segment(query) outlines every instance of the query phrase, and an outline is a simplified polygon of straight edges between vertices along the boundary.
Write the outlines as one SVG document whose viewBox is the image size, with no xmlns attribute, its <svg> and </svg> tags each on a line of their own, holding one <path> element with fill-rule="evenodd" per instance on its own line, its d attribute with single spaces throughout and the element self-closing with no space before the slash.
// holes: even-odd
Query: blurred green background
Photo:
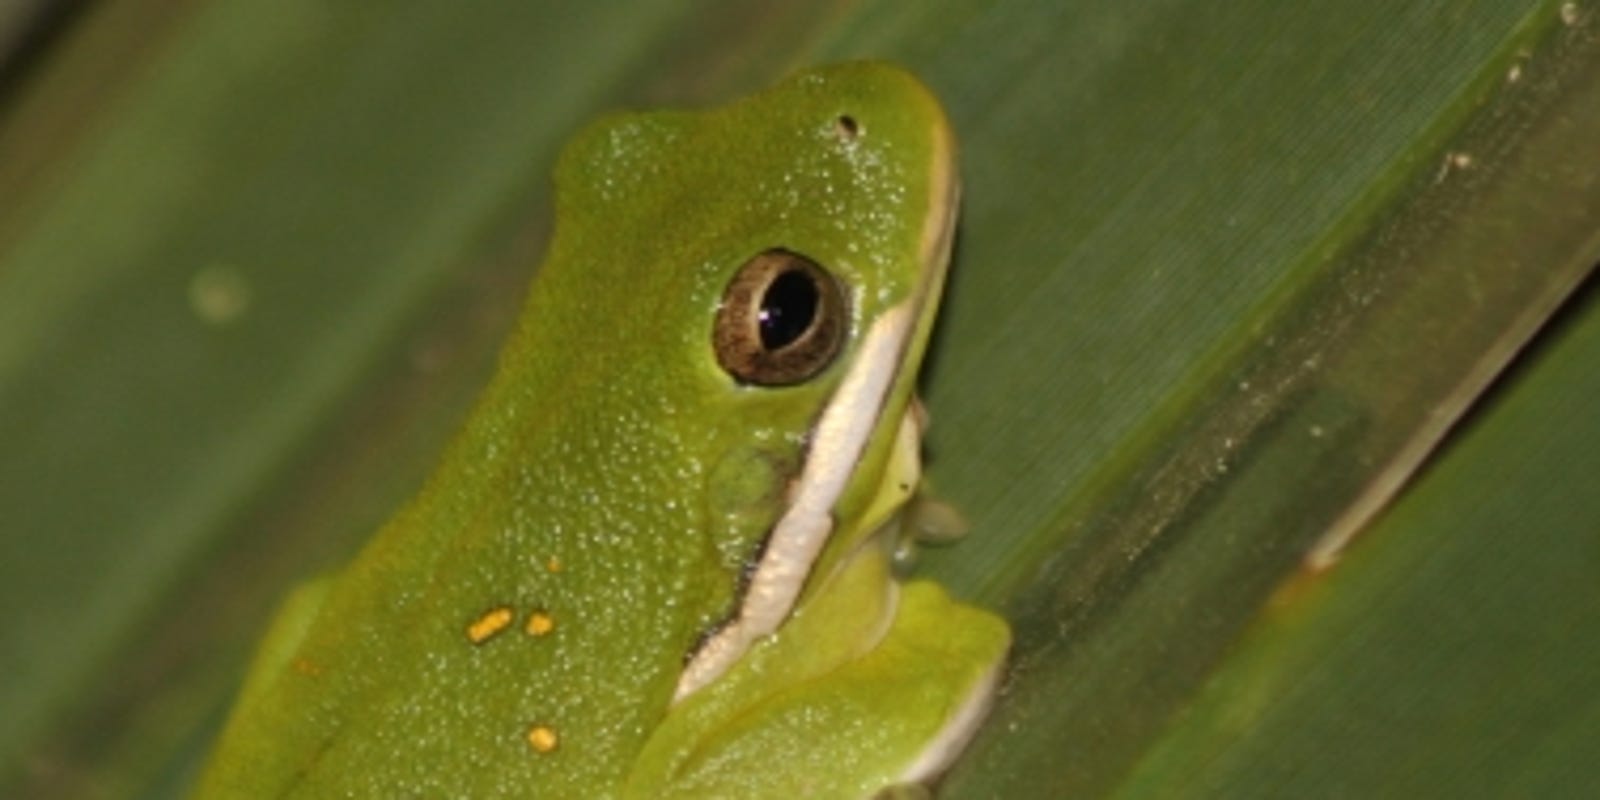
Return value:
<svg viewBox="0 0 1600 800">
<path fill-rule="evenodd" d="M 1182 796 L 1577 796 L 1596 783 L 1600 748 L 1600 493 L 1600 312 L 1587 278 L 1600 250 L 1600 8 L 1592 2 L 1316 0 L 1301 2 L 596 3 L 108 0 L 0 8 L 0 360 L 0 796 L 150 797 L 182 794 L 273 602 L 296 578 L 340 562 L 419 480 L 482 382 L 537 264 L 550 224 L 548 172 L 562 141 L 605 109 L 721 103 L 807 64 L 868 56 L 906 63 L 944 99 L 961 140 L 965 203 L 951 288 L 925 375 L 931 480 L 974 524 L 965 542 L 925 554 L 918 569 L 1013 620 L 1018 642 L 994 717 L 943 786 L 947 797 Z"/>
</svg>

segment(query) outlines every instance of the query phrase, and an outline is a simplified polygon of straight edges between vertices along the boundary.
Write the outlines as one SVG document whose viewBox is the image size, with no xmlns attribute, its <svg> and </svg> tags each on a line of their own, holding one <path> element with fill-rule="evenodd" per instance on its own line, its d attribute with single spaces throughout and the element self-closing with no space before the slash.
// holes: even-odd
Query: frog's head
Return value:
<svg viewBox="0 0 1600 800">
<path fill-rule="evenodd" d="M 872 504 L 907 409 L 948 260 L 957 194 L 953 139 L 939 102 L 909 73 L 882 63 L 853 63 L 804 72 L 741 102 L 709 111 L 617 115 L 592 126 L 568 149 L 558 170 L 562 219 L 606 220 L 557 230 L 552 263 L 585 263 L 593 300 L 584 309 L 588 336 L 607 336 L 608 374 L 638 376 L 670 419 L 685 419 L 681 448 L 696 460 L 714 563 L 727 575 L 726 620 L 695 654 L 679 688 L 680 697 L 715 677 L 756 639 L 783 624 L 808 580 L 868 532 L 852 522 Z M 539 284 L 556 292 L 564 276 L 545 274 Z M 597 256 L 562 258 L 564 249 Z"/>
</svg>

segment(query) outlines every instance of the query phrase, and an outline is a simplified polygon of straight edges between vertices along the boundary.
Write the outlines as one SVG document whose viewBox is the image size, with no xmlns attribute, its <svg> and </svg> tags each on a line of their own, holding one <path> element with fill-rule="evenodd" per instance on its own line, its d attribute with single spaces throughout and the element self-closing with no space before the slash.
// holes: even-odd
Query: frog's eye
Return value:
<svg viewBox="0 0 1600 800">
<path fill-rule="evenodd" d="M 796 384 L 817 374 L 835 360 L 846 336 L 848 311 L 845 296 L 838 282 L 816 262 L 791 250 L 775 249 L 760 253 L 742 265 L 726 289 L 717 313 L 712 342 L 721 367 L 741 383 L 771 386 Z"/>
</svg>

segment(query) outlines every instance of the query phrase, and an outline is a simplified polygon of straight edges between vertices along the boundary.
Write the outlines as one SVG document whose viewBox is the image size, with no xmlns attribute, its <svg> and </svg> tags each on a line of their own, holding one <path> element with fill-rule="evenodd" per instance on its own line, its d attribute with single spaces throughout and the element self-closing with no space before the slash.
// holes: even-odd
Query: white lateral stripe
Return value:
<svg viewBox="0 0 1600 800">
<path fill-rule="evenodd" d="M 922 282 L 911 299 L 884 312 L 870 328 L 856 363 L 834 395 L 815 430 L 796 496 L 773 530 L 764 553 L 735 617 L 697 649 L 681 675 L 673 699 L 677 702 L 721 675 L 746 652 L 755 639 L 773 632 L 791 613 L 805 580 L 833 529 L 832 507 L 850 481 L 865 445 L 880 417 L 887 395 L 897 380 L 909 340 L 940 293 L 954 229 L 959 182 L 954 172 L 953 145 L 947 127 L 935 126 L 934 158 L 930 168 L 931 206 L 919 238 Z"/>
<path fill-rule="evenodd" d="M 835 393 L 813 433 L 796 497 L 774 528 L 736 617 L 701 646 L 681 675 L 674 699 L 681 699 L 721 675 L 757 639 L 772 632 L 789 616 L 811 567 L 833 531 L 832 509 L 852 477 L 857 463 L 881 415 L 881 408 L 898 372 L 896 368 L 915 321 L 911 301 L 883 312 L 869 330 L 855 364 Z"/>
</svg>

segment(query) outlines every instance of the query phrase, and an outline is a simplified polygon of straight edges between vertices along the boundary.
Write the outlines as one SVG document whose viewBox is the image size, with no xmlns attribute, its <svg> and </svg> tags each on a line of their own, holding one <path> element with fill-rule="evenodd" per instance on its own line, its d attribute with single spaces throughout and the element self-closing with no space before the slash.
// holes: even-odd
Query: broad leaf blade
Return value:
<svg viewBox="0 0 1600 800">
<path fill-rule="evenodd" d="M 702 4 L 638 3 L 562 12 L 520 4 L 337 6 L 239 1 L 197 6 L 151 0 L 98 5 L 33 73 L 0 131 L 0 507 L 9 510 L 0 544 L 0 653 L 9 677 L 0 747 L 27 796 L 180 792 L 272 601 L 294 577 L 337 562 L 418 480 L 484 374 L 543 245 L 548 161 L 570 130 L 605 107 L 719 102 L 801 64 L 865 55 L 905 61 L 945 99 L 962 140 L 966 201 L 955 275 L 927 378 L 934 481 L 976 523 L 969 541 L 928 555 L 923 568 L 965 595 L 1005 609 L 1019 631 L 1011 680 L 991 724 L 946 787 L 954 797 L 1088 794 L 1190 779 L 1207 750 L 1180 722 L 1190 704 L 1241 684 L 1232 654 L 1331 525 L 1358 531 L 1595 259 L 1597 101 L 1578 93 L 1594 71 L 1592 7 L 1551 3 L 1258 2 L 1202 9 L 1191 3 Z M 1539 647 L 1556 648 L 1551 629 L 1526 621 Z"/>
</svg>

